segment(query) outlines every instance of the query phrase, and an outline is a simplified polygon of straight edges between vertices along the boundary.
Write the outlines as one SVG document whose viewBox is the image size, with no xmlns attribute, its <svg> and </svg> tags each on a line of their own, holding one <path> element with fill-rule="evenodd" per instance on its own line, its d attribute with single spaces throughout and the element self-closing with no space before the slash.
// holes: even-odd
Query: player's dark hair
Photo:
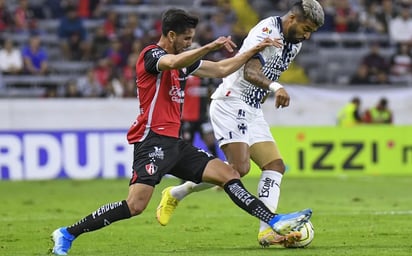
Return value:
<svg viewBox="0 0 412 256">
<path fill-rule="evenodd" d="M 300 20 L 304 20 L 305 19 L 304 12 L 302 5 L 302 1 L 298 1 L 294 3 L 291 8 L 291 12 L 295 14 Z"/>
<path fill-rule="evenodd" d="M 162 21 L 162 33 L 165 37 L 169 31 L 173 31 L 177 34 L 181 34 L 186 33 L 187 29 L 196 28 L 196 27 L 198 23 L 198 17 L 192 15 L 181 9 L 177 9 L 173 8 L 168 10 L 163 14 Z"/>
</svg>

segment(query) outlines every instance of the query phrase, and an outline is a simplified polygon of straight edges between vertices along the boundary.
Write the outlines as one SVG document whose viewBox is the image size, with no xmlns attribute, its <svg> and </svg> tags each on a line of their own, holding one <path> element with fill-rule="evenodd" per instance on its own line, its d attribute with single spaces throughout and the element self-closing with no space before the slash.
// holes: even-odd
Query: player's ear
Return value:
<svg viewBox="0 0 412 256">
<path fill-rule="evenodd" d="M 169 31 L 167 36 L 168 38 L 170 43 L 171 43 L 175 40 L 176 36 L 176 33 L 173 31 Z"/>
</svg>

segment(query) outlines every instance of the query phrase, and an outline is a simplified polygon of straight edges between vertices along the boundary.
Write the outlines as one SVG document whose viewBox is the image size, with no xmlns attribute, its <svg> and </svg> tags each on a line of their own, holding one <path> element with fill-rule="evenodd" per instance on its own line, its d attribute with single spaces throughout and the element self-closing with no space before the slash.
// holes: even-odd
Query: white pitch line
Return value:
<svg viewBox="0 0 412 256">
<path fill-rule="evenodd" d="M 402 211 L 388 211 L 374 212 L 375 215 L 412 215 L 412 210 L 406 210 Z"/>
</svg>

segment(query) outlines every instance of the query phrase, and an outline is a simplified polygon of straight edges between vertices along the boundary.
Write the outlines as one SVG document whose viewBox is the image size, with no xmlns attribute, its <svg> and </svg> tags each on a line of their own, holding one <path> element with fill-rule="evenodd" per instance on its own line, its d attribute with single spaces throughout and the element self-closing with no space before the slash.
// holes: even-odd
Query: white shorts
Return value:
<svg viewBox="0 0 412 256">
<path fill-rule="evenodd" d="M 269 126 L 264 118 L 262 109 L 257 109 L 248 105 L 239 99 L 224 99 L 226 100 L 216 99 L 211 101 L 210 110 L 210 116 L 216 140 L 218 141 L 220 147 L 225 144 L 236 142 L 242 142 L 247 144 L 250 146 L 258 142 L 275 142 L 270 130 Z"/>
</svg>

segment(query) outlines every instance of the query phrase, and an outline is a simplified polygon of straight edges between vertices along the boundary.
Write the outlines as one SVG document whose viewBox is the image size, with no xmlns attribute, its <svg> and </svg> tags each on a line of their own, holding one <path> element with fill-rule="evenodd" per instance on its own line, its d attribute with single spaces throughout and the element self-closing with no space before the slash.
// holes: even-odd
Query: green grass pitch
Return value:
<svg viewBox="0 0 412 256">
<path fill-rule="evenodd" d="M 282 191 L 278 212 L 288 212 L 310 207 L 314 210 L 312 219 L 315 229 L 315 239 L 309 247 L 303 249 L 269 248 L 260 248 L 257 243 L 258 220 L 239 209 L 231 202 L 224 192 L 211 190 L 194 194 L 182 201 L 168 226 L 162 227 L 155 221 L 155 209 L 160 199 L 161 190 L 165 187 L 179 183 L 177 179 L 164 179 L 156 189 L 153 198 L 145 212 L 140 216 L 113 224 L 107 228 L 80 236 L 73 245 L 69 255 L 123 255 L 179 256 L 254 255 L 298 256 L 305 255 L 377 255 L 381 256 L 412 255 L 412 177 L 359 177 L 299 178 L 285 176 L 282 183 Z M 13 182 L 7 181 L 0 181 L 1 206 L 0 211 L 0 255 L 23 255 L 49 255 L 50 242 L 49 235 L 57 227 L 71 224 L 108 202 L 117 201 L 125 198 L 127 194 L 128 180 L 94 180 L 80 181 L 66 180 Z M 256 191 L 257 178 L 246 177 L 243 182 L 252 192 Z"/>
</svg>

